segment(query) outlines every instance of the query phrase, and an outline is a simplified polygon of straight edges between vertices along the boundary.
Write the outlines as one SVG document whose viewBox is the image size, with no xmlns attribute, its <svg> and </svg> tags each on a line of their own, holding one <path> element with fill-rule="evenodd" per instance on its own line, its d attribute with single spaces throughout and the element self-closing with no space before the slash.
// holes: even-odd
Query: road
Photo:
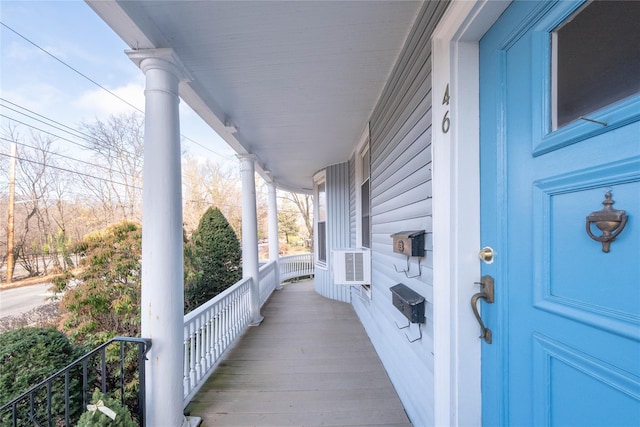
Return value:
<svg viewBox="0 0 640 427">
<path fill-rule="evenodd" d="M 33 285 L 9 289 L 0 291 L 0 317 L 19 315 L 39 306 L 43 305 L 49 302 L 52 294 L 46 290 L 52 285 L 49 283 Z"/>
</svg>

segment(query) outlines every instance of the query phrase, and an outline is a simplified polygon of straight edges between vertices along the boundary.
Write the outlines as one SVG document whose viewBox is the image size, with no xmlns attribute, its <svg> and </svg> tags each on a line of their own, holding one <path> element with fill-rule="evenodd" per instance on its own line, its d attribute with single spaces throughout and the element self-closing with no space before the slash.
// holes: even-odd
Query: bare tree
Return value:
<svg viewBox="0 0 640 427">
<path fill-rule="evenodd" d="M 183 212 L 184 223 L 188 234 L 195 230 L 202 215 L 209 207 L 214 206 L 219 208 L 238 236 L 241 236 L 241 190 L 239 168 L 228 164 L 217 163 L 211 160 L 201 160 L 193 157 L 185 156 L 183 160 L 182 174 L 184 207 Z"/>
<path fill-rule="evenodd" d="M 16 196 L 19 209 L 16 210 L 16 219 L 20 218 L 21 227 L 15 227 L 15 247 L 17 258 L 30 275 L 38 275 L 41 267 L 46 274 L 50 258 L 44 256 L 44 251 L 48 238 L 54 231 L 49 210 L 51 187 L 56 178 L 55 163 L 55 140 L 51 137 L 31 132 L 27 143 L 14 126 L 7 130 L 12 141 L 19 142 L 17 153 L 17 166 L 19 179 L 16 179 Z"/>
<path fill-rule="evenodd" d="M 313 207 L 313 196 L 308 194 L 292 193 L 284 193 L 286 194 L 282 197 L 286 200 L 293 202 L 298 209 L 302 217 L 310 239 L 313 241 L 313 219 L 312 215 Z"/>
<path fill-rule="evenodd" d="M 95 213 L 106 225 L 122 219 L 140 221 L 141 217 L 144 127 L 143 117 L 138 112 L 132 112 L 110 117 L 107 121 L 98 120 L 92 124 L 83 123 L 82 130 L 88 135 L 94 165 L 87 168 L 83 181 L 87 188 L 94 196 L 99 208 Z"/>
</svg>

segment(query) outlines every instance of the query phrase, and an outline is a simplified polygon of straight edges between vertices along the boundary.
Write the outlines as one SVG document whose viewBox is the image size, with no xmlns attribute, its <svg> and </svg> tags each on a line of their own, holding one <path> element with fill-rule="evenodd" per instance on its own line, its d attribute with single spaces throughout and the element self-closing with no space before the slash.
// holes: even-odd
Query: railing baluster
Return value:
<svg viewBox="0 0 640 427">
<path fill-rule="evenodd" d="M 146 407 L 146 396 L 145 391 L 146 377 L 145 354 L 147 349 L 144 343 L 138 342 L 138 359 L 139 381 L 139 394 L 138 398 L 139 406 L 139 414 L 140 426 L 143 427 L 145 426 Z"/>
<path fill-rule="evenodd" d="M 213 350 L 213 343 L 212 339 L 213 329 L 213 309 L 209 309 L 207 312 L 207 339 L 206 343 L 207 353 L 207 372 L 213 364 L 214 359 Z"/>
<path fill-rule="evenodd" d="M 124 406 L 125 402 L 125 389 L 124 360 L 125 356 L 124 349 L 124 342 L 120 342 L 120 376 L 121 398 L 121 402 Z"/>
<path fill-rule="evenodd" d="M 195 357 L 196 363 L 196 384 L 200 380 L 203 370 L 201 354 L 202 350 L 202 317 L 197 317 L 196 320 L 195 329 L 196 351 Z"/>
<path fill-rule="evenodd" d="M 64 389 L 65 411 L 65 423 L 67 426 L 70 425 L 70 410 L 69 405 L 70 401 L 69 394 L 69 370 L 68 367 L 65 371 L 64 378 Z"/>
<path fill-rule="evenodd" d="M 213 336 L 214 342 L 214 360 L 217 361 L 220 354 L 220 309 L 219 305 L 215 305 L 214 326 L 214 338 Z"/>
<path fill-rule="evenodd" d="M 189 378 L 189 360 L 190 362 L 189 353 L 189 333 L 190 323 L 184 325 L 183 353 L 183 386 L 184 390 L 191 390 Z"/>
<path fill-rule="evenodd" d="M 102 393 L 106 393 L 106 378 L 107 374 L 106 369 L 107 371 L 106 362 L 106 347 L 104 347 L 101 352 L 101 389 Z"/>
<path fill-rule="evenodd" d="M 47 423 L 48 427 L 52 427 L 52 412 L 51 414 L 52 406 L 52 393 L 51 380 L 47 381 Z"/>
<path fill-rule="evenodd" d="M 223 321 L 223 332 L 224 336 L 223 341 L 223 352 L 225 348 L 226 350 L 229 340 L 229 309 L 228 305 L 225 305 L 222 313 Z"/>
<path fill-rule="evenodd" d="M 199 334 L 200 336 L 199 340 L 200 346 L 200 372 L 199 381 L 203 377 L 207 369 L 207 361 L 206 357 L 207 343 L 207 335 L 206 331 L 207 327 L 207 324 L 206 311 L 201 319 Z"/>
<path fill-rule="evenodd" d="M 238 325 L 236 320 L 237 318 L 238 307 L 237 306 L 237 292 L 234 292 L 234 295 L 232 301 L 230 302 L 231 312 L 231 324 L 232 338 L 229 343 L 232 343 L 235 339 L 238 333 Z"/>
<path fill-rule="evenodd" d="M 87 407 L 88 385 L 88 359 L 84 359 L 82 363 L 82 408 L 86 408 Z"/>
<path fill-rule="evenodd" d="M 195 344 L 194 333 L 195 325 L 193 321 L 190 325 L 189 332 L 189 369 L 190 387 L 192 388 L 196 385 L 195 372 L 196 374 L 195 367 Z"/>
<path fill-rule="evenodd" d="M 33 393 L 30 393 L 29 396 L 29 418 L 32 422 L 33 421 L 35 420 L 34 407 L 34 398 Z"/>
</svg>

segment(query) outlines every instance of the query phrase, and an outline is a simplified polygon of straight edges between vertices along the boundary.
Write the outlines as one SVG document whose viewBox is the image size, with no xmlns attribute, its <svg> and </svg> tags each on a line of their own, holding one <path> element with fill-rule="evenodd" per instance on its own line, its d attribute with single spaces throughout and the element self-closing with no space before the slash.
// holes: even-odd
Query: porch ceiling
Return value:
<svg viewBox="0 0 640 427">
<path fill-rule="evenodd" d="M 278 187 L 301 192 L 311 187 L 313 174 L 324 167 L 347 160 L 364 129 L 420 8 L 422 2 L 406 1 L 117 1 L 87 0 L 89 4 L 131 48 L 172 48 L 190 74 L 191 81 L 181 84 L 180 96 L 239 153 L 251 152 L 259 157 L 259 172 L 269 171 Z M 239 130 L 233 135 L 223 125 L 230 120 Z"/>
</svg>

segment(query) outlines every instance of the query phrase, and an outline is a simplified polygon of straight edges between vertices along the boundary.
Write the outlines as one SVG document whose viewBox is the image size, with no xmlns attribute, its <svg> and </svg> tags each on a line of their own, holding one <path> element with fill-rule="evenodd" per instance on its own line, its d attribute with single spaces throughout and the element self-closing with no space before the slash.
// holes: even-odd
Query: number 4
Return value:
<svg viewBox="0 0 640 427">
<path fill-rule="evenodd" d="M 449 89 L 449 84 L 447 84 L 443 99 L 442 104 L 445 105 L 449 105 L 450 98 Z"/>
</svg>

